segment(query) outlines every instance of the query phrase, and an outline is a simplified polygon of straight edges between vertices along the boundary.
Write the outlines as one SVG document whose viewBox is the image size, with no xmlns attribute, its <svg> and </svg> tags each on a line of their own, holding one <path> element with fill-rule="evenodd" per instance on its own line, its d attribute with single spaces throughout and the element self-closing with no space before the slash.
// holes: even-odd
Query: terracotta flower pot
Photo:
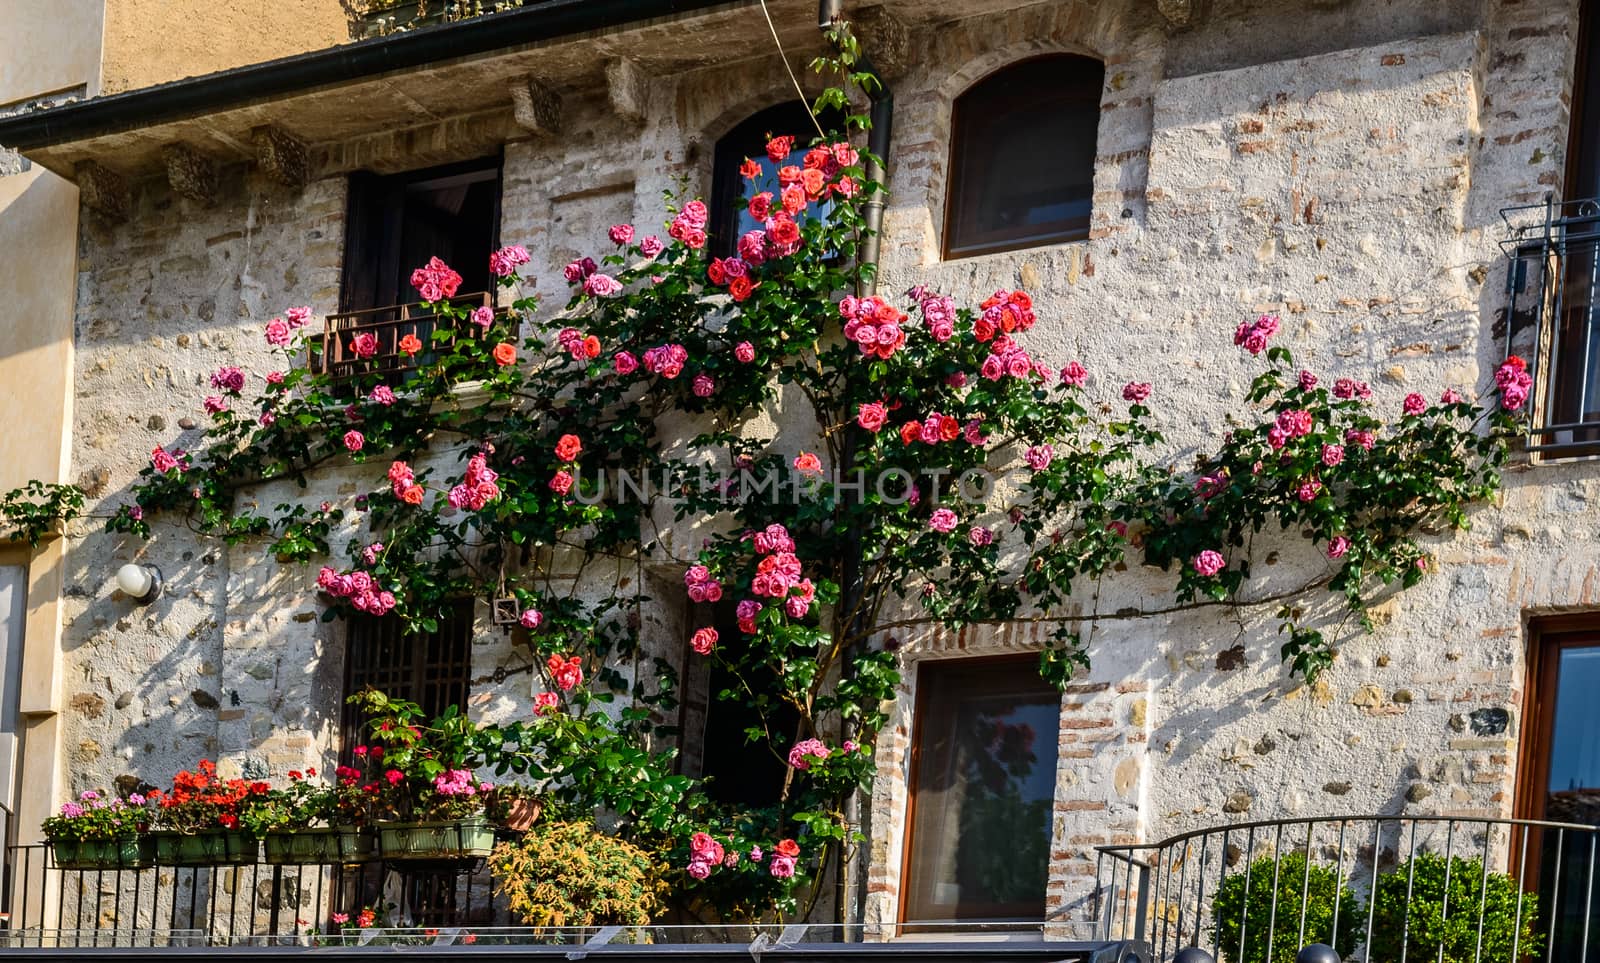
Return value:
<svg viewBox="0 0 1600 963">
<path fill-rule="evenodd" d="M 505 816 L 499 824 L 506 829 L 518 832 L 526 832 L 535 824 L 542 811 L 542 802 L 536 798 L 523 797 L 516 800 L 510 805 Z"/>
</svg>

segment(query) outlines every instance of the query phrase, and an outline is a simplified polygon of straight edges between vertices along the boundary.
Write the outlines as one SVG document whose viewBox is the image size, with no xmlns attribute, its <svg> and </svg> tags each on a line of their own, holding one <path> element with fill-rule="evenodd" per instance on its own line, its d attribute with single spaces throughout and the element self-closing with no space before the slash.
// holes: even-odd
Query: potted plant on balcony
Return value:
<svg viewBox="0 0 1600 963">
<path fill-rule="evenodd" d="M 289 785 L 248 801 L 241 814 L 241 825 L 263 843 L 264 861 L 270 864 L 334 864 L 360 861 L 371 853 L 372 837 L 359 825 L 337 823 L 339 787 L 311 782 L 316 774 L 313 768 L 305 772 L 289 771 Z"/>
<path fill-rule="evenodd" d="M 43 835 L 51 845 L 56 866 L 65 870 L 141 868 L 150 865 L 154 854 L 153 841 L 143 833 L 150 820 L 151 811 L 146 807 L 144 797 L 136 795 L 125 801 L 118 797 L 105 798 L 100 792 L 90 790 L 82 792 L 78 799 L 64 804 L 57 815 L 45 819 L 42 825 Z"/>
<path fill-rule="evenodd" d="M 365 710 L 375 745 L 368 751 L 381 750 L 373 769 L 381 773 L 372 782 L 380 855 L 392 860 L 484 858 L 494 847 L 494 829 L 483 809 L 492 785 L 478 779 L 468 762 L 480 755 L 482 732 L 453 705 L 442 715 L 424 724 L 420 707 L 369 689 L 350 698 Z"/>
<path fill-rule="evenodd" d="M 532 828 L 542 812 L 543 804 L 542 798 L 534 788 L 519 784 L 497 784 L 489 791 L 485 800 L 485 811 L 491 821 L 498 827 L 515 832 L 525 832 Z"/>
<path fill-rule="evenodd" d="M 259 842 L 241 825 L 241 813 L 248 806 L 266 796 L 270 788 L 266 783 L 241 779 L 221 780 L 217 778 L 215 765 L 208 760 L 201 760 L 194 770 L 182 771 L 175 775 L 171 791 L 150 793 L 157 802 L 153 835 L 156 863 L 163 865 L 187 866 L 254 863 L 259 855 Z"/>
</svg>

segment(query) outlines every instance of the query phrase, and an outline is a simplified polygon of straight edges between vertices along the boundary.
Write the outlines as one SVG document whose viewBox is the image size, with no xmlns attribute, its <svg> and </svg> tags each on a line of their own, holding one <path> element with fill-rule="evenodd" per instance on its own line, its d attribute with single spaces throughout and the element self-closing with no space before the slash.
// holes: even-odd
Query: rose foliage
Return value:
<svg viewBox="0 0 1600 963">
<path fill-rule="evenodd" d="M 190 450 L 159 447 L 110 529 L 149 538 L 159 514 L 231 543 L 258 544 L 284 565 L 318 565 L 329 619 L 359 613 L 431 632 L 449 603 L 466 595 L 508 604 L 528 633 L 543 691 L 533 720 L 463 735 L 456 764 L 538 773 L 579 819 L 603 808 L 616 832 L 652 847 L 674 868 L 677 897 L 735 917 L 795 911 L 808 882 L 856 851 L 844 801 L 871 782 L 871 747 L 899 679 L 890 634 L 905 627 L 1037 620 L 1054 626 L 1040 668 L 1059 685 L 1089 661 L 1080 631 L 1087 620 L 1127 616 L 1093 609 L 1102 581 L 1140 562 L 1175 572 L 1170 604 L 1133 615 L 1210 605 L 1277 612 L 1291 670 L 1309 680 L 1331 662 L 1344 617 L 1360 624 L 1375 597 L 1424 579 L 1430 564 L 1421 533 L 1467 526 L 1469 509 L 1496 491 L 1513 409 L 1527 396 L 1515 358 L 1501 370 L 1487 410 L 1449 390 L 1436 404 L 1413 394 L 1399 411 L 1381 411 L 1364 384 L 1299 371 L 1268 316 L 1218 334 L 1265 362 L 1231 433 L 1187 468 L 1171 465 L 1156 413 L 1180 401 L 1154 385 L 1031 354 L 1028 333 L 1041 319 L 1025 291 L 1002 290 L 973 306 L 921 287 L 899 297 L 864 295 L 875 265 L 858 261 L 866 201 L 880 192 L 846 137 L 822 139 L 808 150 L 785 135 L 745 166 L 753 228 L 713 258 L 703 203 L 669 206 L 665 238 L 618 224 L 591 256 L 565 266 L 572 297 L 563 311 L 542 315 L 519 283 L 529 252 L 510 246 L 492 257 L 501 310 L 459 300 L 460 275 L 435 258 L 411 279 L 436 319 L 380 335 L 343 333 L 343 367 L 312 364 L 332 348 L 301 307 L 263 325 L 279 370 L 219 369 L 205 403 L 210 425 Z M 782 798 L 760 809 L 714 805 L 700 783 L 673 773 L 679 681 L 643 617 L 651 606 L 682 603 L 698 625 L 688 648 L 740 681 L 718 697 L 797 716 L 798 729 L 751 729 L 750 740 L 791 767 Z M 349 461 L 374 465 L 366 494 L 337 504 L 240 498 L 240 491 L 277 478 L 304 485 L 315 470 Z M 1252 569 L 1251 541 L 1268 528 L 1321 561 L 1308 579 L 1284 586 Z M 681 599 L 646 598 L 644 565 L 669 559 L 684 573 Z M 0 503 L 23 534 L 64 513 L 15 492 Z M 1015 482 L 1005 502 L 979 479 L 1005 473 Z M 645 498 L 621 476 L 654 486 Z M 72 497 L 42 488 L 59 509 Z"/>
</svg>

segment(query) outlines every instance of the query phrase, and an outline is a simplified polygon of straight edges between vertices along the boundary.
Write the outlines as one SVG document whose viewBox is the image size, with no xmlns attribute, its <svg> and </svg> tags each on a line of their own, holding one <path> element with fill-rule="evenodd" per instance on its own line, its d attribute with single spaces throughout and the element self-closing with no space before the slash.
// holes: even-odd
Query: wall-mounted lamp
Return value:
<svg viewBox="0 0 1600 963">
<path fill-rule="evenodd" d="M 161 573 L 155 566 L 135 563 L 128 563 L 118 569 L 115 576 L 116 587 L 138 604 L 149 604 L 161 595 L 163 581 Z"/>
</svg>

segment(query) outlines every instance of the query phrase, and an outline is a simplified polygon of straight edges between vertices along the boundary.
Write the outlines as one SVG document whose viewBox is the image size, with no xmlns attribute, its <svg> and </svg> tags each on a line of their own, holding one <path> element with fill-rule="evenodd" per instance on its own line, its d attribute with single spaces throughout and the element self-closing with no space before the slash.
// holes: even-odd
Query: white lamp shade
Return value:
<svg viewBox="0 0 1600 963">
<path fill-rule="evenodd" d="M 143 598 L 150 593 L 154 582 L 154 574 L 148 567 L 134 563 L 128 563 L 118 569 L 115 576 L 116 585 L 125 595 L 135 599 Z"/>
</svg>

